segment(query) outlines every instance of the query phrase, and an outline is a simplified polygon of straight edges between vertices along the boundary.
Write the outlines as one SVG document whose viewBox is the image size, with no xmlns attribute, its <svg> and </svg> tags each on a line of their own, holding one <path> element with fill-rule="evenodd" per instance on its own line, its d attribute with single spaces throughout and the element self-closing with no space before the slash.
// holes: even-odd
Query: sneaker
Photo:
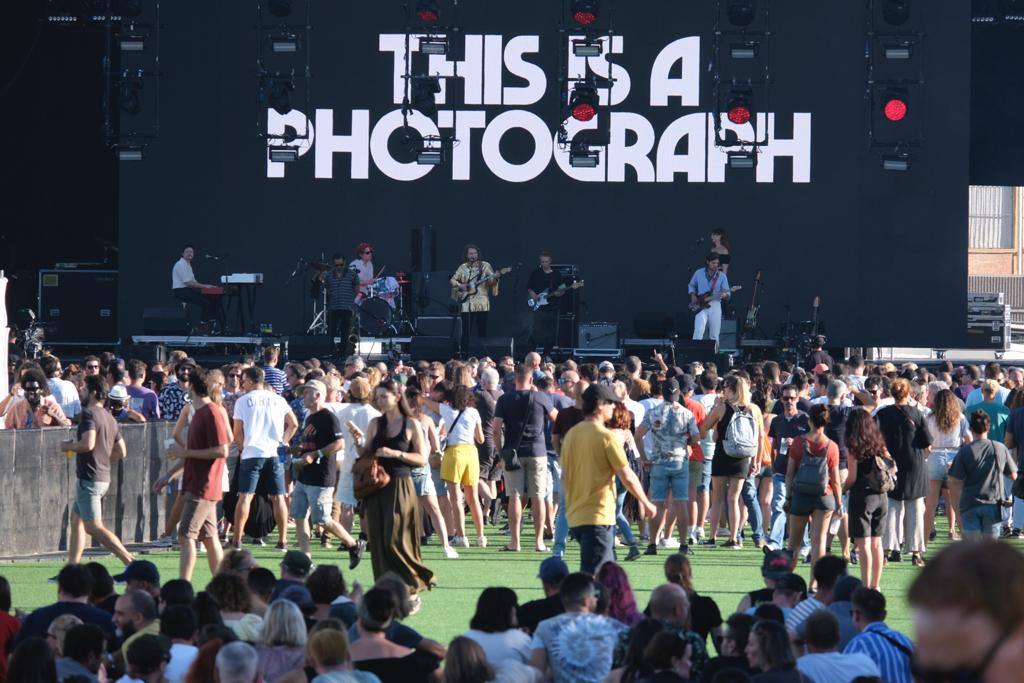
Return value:
<svg viewBox="0 0 1024 683">
<path fill-rule="evenodd" d="M 366 541 L 358 540 L 356 545 L 349 548 L 348 551 L 350 559 L 349 569 L 354 570 L 359 564 L 365 551 L 366 545 Z"/>
<path fill-rule="evenodd" d="M 852 549 L 850 557 L 850 564 L 854 566 L 859 565 L 859 558 L 858 553 L 856 549 Z"/>
<path fill-rule="evenodd" d="M 446 559 L 458 559 L 459 555 L 455 549 L 449 546 L 443 549 L 443 554 Z"/>
<path fill-rule="evenodd" d="M 936 540 L 937 536 L 937 531 L 933 528 L 929 535 L 928 540 L 932 541 Z"/>
<path fill-rule="evenodd" d="M 420 611 L 422 607 L 422 602 L 420 597 L 417 595 L 410 598 L 410 607 L 409 614 L 410 616 L 414 615 Z"/>
<path fill-rule="evenodd" d="M 888 562 L 902 562 L 902 553 L 898 550 L 892 550 L 888 558 Z"/>
<path fill-rule="evenodd" d="M 649 556 L 653 556 L 657 555 L 657 544 L 649 544 L 643 555 Z"/>
<path fill-rule="evenodd" d="M 718 544 L 715 539 L 710 538 L 700 542 L 699 546 L 700 545 L 704 547 L 714 547 Z"/>
<path fill-rule="evenodd" d="M 662 538 L 658 544 L 660 548 L 671 549 L 676 549 L 680 547 L 680 542 L 673 538 L 669 537 L 667 538 Z"/>
<path fill-rule="evenodd" d="M 633 561 L 641 557 L 641 553 L 636 545 L 629 546 L 629 552 L 625 558 L 626 562 Z"/>
<path fill-rule="evenodd" d="M 461 536 L 456 536 L 453 540 L 451 546 L 456 547 L 469 548 L 470 544 L 468 538 Z"/>
<path fill-rule="evenodd" d="M 261 538 L 255 538 L 251 540 L 251 545 L 255 546 L 262 547 L 266 545 L 265 541 Z"/>
<path fill-rule="evenodd" d="M 722 543 L 721 542 L 720 547 L 724 548 L 731 549 L 735 547 L 736 543 L 735 539 L 730 538 Z"/>
<path fill-rule="evenodd" d="M 152 545 L 156 547 L 171 547 L 176 543 L 173 537 L 169 535 L 162 535 L 153 541 Z"/>
<path fill-rule="evenodd" d="M 683 544 L 679 550 L 679 554 L 688 556 L 692 556 L 696 554 L 695 553 L 689 544 Z"/>
<path fill-rule="evenodd" d="M 743 548 L 743 543 L 742 539 L 737 539 L 731 547 L 732 549 L 737 550 L 742 550 Z"/>
<path fill-rule="evenodd" d="M 619 537 L 615 536 L 613 540 L 613 547 L 621 547 L 622 543 Z"/>
<path fill-rule="evenodd" d="M 276 545 L 275 543 L 275 549 L 281 552 L 287 552 L 288 548 L 287 544 L 279 541 Z"/>
<path fill-rule="evenodd" d="M 487 548 L 487 540 L 486 536 L 478 536 L 476 540 L 476 546 L 482 548 Z"/>
<path fill-rule="evenodd" d="M 703 541 L 705 536 L 703 527 L 698 527 L 695 531 L 695 537 L 698 542 Z"/>
</svg>

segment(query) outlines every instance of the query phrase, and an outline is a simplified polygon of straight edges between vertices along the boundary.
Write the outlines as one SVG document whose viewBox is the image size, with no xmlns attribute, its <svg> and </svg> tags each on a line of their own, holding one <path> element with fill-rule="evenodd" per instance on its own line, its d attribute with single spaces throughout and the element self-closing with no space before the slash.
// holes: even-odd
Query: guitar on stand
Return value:
<svg viewBox="0 0 1024 683">
<path fill-rule="evenodd" d="M 528 297 L 527 304 L 531 311 L 536 311 L 540 308 L 550 303 L 550 300 L 556 293 L 579 289 L 584 286 L 584 280 L 579 280 L 569 285 L 562 283 L 553 293 L 550 289 L 546 289 L 540 292 L 536 301 Z"/>
<path fill-rule="evenodd" d="M 761 285 L 762 271 L 758 270 L 756 274 L 753 286 L 753 291 L 746 315 L 742 330 L 744 334 L 750 334 L 756 332 L 758 325 L 757 319 L 760 307 L 759 298 Z"/>
</svg>

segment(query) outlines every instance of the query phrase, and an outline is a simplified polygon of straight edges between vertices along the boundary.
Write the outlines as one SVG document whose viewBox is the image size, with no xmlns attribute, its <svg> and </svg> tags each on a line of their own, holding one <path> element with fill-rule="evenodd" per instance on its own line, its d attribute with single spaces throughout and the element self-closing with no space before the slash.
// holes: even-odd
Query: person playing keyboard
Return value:
<svg viewBox="0 0 1024 683">
<path fill-rule="evenodd" d="M 199 307 L 202 312 L 202 321 L 216 320 L 219 316 L 218 307 L 219 303 L 203 295 L 200 290 L 216 286 L 198 282 L 195 277 L 191 263 L 194 257 L 195 251 L 194 246 L 188 244 L 183 248 L 181 257 L 174 265 L 172 271 L 172 294 L 176 299 L 189 305 Z"/>
</svg>

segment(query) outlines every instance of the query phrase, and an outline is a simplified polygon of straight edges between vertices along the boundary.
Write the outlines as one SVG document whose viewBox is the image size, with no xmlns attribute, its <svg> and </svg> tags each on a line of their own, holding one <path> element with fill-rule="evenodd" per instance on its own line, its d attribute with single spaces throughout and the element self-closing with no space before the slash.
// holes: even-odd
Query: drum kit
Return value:
<svg viewBox="0 0 1024 683">
<path fill-rule="evenodd" d="M 412 283 L 411 276 L 405 272 L 398 272 L 393 276 L 377 277 L 357 294 L 353 328 L 357 336 L 363 336 L 380 338 L 398 336 L 404 332 L 410 334 L 414 332 L 414 327 L 408 317 L 405 305 L 405 291 Z M 319 274 L 334 268 L 331 264 L 321 261 L 309 261 L 308 268 L 316 273 L 313 277 L 311 291 L 314 301 L 314 318 L 307 330 L 307 334 L 327 334 L 327 289 L 320 284 Z"/>
</svg>

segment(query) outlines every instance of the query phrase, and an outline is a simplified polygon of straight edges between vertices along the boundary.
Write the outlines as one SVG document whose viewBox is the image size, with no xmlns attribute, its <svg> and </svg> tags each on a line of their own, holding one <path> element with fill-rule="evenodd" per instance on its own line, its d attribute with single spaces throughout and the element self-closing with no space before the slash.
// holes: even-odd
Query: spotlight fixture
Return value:
<svg viewBox="0 0 1024 683">
<path fill-rule="evenodd" d="M 268 148 L 269 160 L 275 162 L 290 163 L 298 160 L 299 154 L 297 147 L 287 146 L 279 146 L 271 146 Z"/>
<path fill-rule="evenodd" d="M 142 84 L 141 80 L 133 79 L 127 79 L 120 82 L 119 93 L 119 105 L 121 110 L 128 114 L 137 115 L 142 111 L 142 105 L 140 95 Z"/>
<path fill-rule="evenodd" d="M 286 18 L 291 12 L 291 0 L 269 0 L 268 4 L 268 8 L 271 14 L 279 18 Z"/>
<path fill-rule="evenodd" d="M 143 36 L 130 35 L 118 36 L 119 49 L 123 52 L 140 52 L 145 50 L 145 40 Z"/>
<path fill-rule="evenodd" d="M 892 60 L 909 60 L 913 55 L 913 42 L 908 40 L 901 40 L 897 42 L 888 43 L 883 46 L 883 52 L 885 59 Z"/>
<path fill-rule="evenodd" d="M 735 60 L 751 60 L 756 58 L 758 54 L 758 44 L 756 41 L 749 40 L 730 44 L 730 56 Z"/>
<path fill-rule="evenodd" d="M 577 39 L 572 41 L 573 54 L 578 57 L 599 57 L 603 51 L 603 47 L 600 40 L 592 39 Z"/>
<path fill-rule="evenodd" d="M 592 83 L 586 82 L 580 82 L 575 85 L 570 97 L 569 106 L 571 117 L 579 121 L 586 122 L 591 120 L 596 116 L 599 103 L 599 99 L 596 87 Z"/>
<path fill-rule="evenodd" d="M 597 150 L 591 150 L 587 144 L 578 144 L 574 141 L 570 146 L 570 154 L 569 161 L 571 167 L 580 168 L 594 168 L 600 165 L 600 152 Z"/>
<path fill-rule="evenodd" d="M 441 90 L 439 76 L 411 76 L 411 107 L 429 118 L 434 119 L 437 115 L 436 96 Z"/>
<path fill-rule="evenodd" d="M 123 146 L 117 146 L 117 152 L 118 160 L 123 161 L 142 161 L 144 157 L 143 147 L 135 145 L 125 145 Z"/>
<path fill-rule="evenodd" d="M 740 27 L 746 27 L 750 25 L 756 17 L 757 11 L 757 4 L 756 0 L 729 0 L 726 9 L 726 16 L 729 22 L 735 26 Z"/>
<path fill-rule="evenodd" d="M 277 53 L 296 53 L 299 48 L 298 36 L 290 32 L 286 32 L 270 38 L 272 52 Z"/>
<path fill-rule="evenodd" d="M 416 152 L 416 164 L 421 165 L 439 166 L 445 161 L 443 139 L 437 136 L 429 136 L 422 139 L 419 148 Z"/>
<path fill-rule="evenodd" d="M 754 168 L 756 161 L 756 156 L 754 151 L 739 151 L 735 152 L 727 152 L 727 163 L 729 168 L 736 169 L 747 169 Z"/>
<path fill-rule="evenodd" d="M 439 12 L 437 0 L 418 0 L 416 4 L 415 14 L 422 21 L 426 23 L 436 23 L 439 19 Z"/>
<path fill-rule="evenodd" d="M 571 10 L 574 21 L 581 26 L 589 26 L 596 21 L 599 13 L 598 0 L 573 0 Z"/>
<path fill-rule="evenodd" d="M 419 50 L 422 54 L 431 55 L 446 55 L 448 52 L 448 40 L 446 36 L 428 36 L 419 38 Z"/>
<path fill-rule="evenodd" d="M 890 92 L 885 95 L 885 99 L 883 105 L 883 114 L 888 121 L 895 122 L 900 122 L 908 115 L 908 105 L 906 100 L 906 96 L 895 92 Z"/>
<path fill-rule="evenodd" d="M 730 122 L 734 124 L 740 125 L 748 123 L 752 117 L 751 107 L 748 98 L 744 95 L 735 95 L 728 100 L 727 111 L 727 117 Z"/>
<path fill-rule="evenodd" d="M 264 83 L 261 95 L 261 100 L 278 113 L 284 115 L 291 111 L 290 96 L 291 91 L 295 89 L 295 84 L 292 79 L 285 77 L 270 77 Z"/>
<path fill-rule="evenodd" d="M 889 171 L 908 171 L 910 164 L 910 156 L 906 153 L 885 154 L 882 159 L 882 165 L 884 170 Z"/>
<path fill-rule="evenodd" d="M 892 26 L 897 27 L 904 25 L 909 20 L 911 12 L 911 4 L 910 0 L 883 0 L 882 15 L 884 21 Z"/>
</svg>

